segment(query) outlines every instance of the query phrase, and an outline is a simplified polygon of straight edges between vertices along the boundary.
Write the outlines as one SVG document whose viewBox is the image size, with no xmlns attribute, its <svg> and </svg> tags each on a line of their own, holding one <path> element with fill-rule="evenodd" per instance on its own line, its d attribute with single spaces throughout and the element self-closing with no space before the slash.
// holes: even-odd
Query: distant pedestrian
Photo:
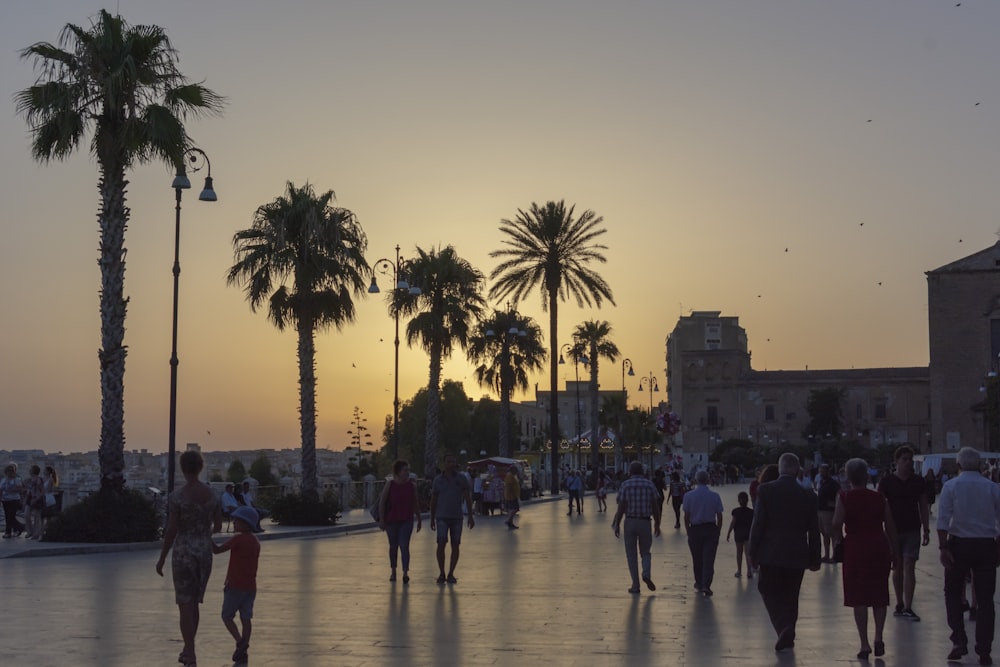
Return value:
<svg viewBox="0 0 1000 667">
<path fill-rule="evenodd" d="M 578 470 L 571 470 L 565 480 L 569 498 L 569 509 L 566 515 L 572 515 L 575 501 L 576 509 L 578 515 L 582 513 L 583 479 Z"/>
<path fill-rule="evenodd" d="M 45 466 L 43 475 L 46 506 L 43 512 L 43 520 L 47 520 L 55 515 L 60 508 L 59 497 L 59 478 L 57 473 L 53 466 Z"/>
<path fill-rule="evenodd" d="M 739 506 L 733 509 L 731 514 L 732 518 L 727 533 L 727 543 L 733 536 L 736 546 L 737 570 L 735 574 L 737 578 L 741 577 L 746 543 L 748 541 L 754 513 L 752 509 L 748 507 L 749 497 L 748 492 L 739 492 L 737 498 Z M 748 563 L 747 572 L 747 578 L 753 578 L 753 572 Z"/>
<path fill-rule="evenodd" d="M 778 636 L 774 650 L 781 651 L 794 647 L 800 590 L 805 568 L 815 571 L 820 568 L 821 550 L 815 493 L 799 486 L 796 477 L 799 467 L 798 457 L 790 452 L 780 455 L 778 466 L 779 479 L 760 485 L 748 547 L 748 561 L 751 567 L 759 567 L 758 588 L 773 627 Z"/>
<path fill-rule="evenodd" d="M 947 657 L 948 661 L 959 660 L 968 652 L 968 640 L 965 628 L 962 599 L 966 578 L 971 574 L 977 605 L 976 615 L 975 648 L 980 665 L 992 665 L 991 650 L 994 637 L 996 573 L 998 561 L 997 540 L 1000 535 L 1000 487 L 979 473 L 980 453 L 971 447 L 963 447 L 957 454 L 957 463 L 961 473 L 943 485 L 938 504 L 937 529 L 941 562 L 944 568 L 945 605 L 953 648 Z"/>
<path fill-rule="evenodd" d="M 518 476 L 516 466 L 512 464 L 508 468 L 504 481 L 504 503 L 507 514 L 507 519 L 505 522 L 509 530 L 519 528 L 514 522 L 514 518 L 519 510 L 519 502 L 521 490 Z"/>
<path fill-rule="evenodd" d="M 16 514 L 21 504 L 24 491 L 24 486 L 17 474 L 17 465 L 11 462 L 5 468 L 3 477 L 0 481 L 0 501 L 3 507 L 5 518 L 5 531 L 2 538 L 20 537 L 26 527 L 17 519 Z"/>
<path fill-rule="evenodd" d="M 475 524 L 470 485 L 467 477 L 457 472 L 457 458 L 453 455 L 447 455 L 444 461 L 444 470 L 433 480 L 430 513 L 430 526 L 437 536 L 437 561 L 439 568 L 438 584 L 457 583 L 454 573 L 460 556 L 460 546 L 463 523 L 462 518 L 463 501 L 468 510 L 467 524 L 470 530 Z M 445 549 L 449 539 L 452 547 L 447 576 L 445 572 Z"/>
<path fill-rule="evenodd" d="M 595 495 L 597 502 L 599 512 L 607 512 L 607 489 L 610 479 L 606 471 L 602 468 L 597 470 L 596 479 Z"/>
<path fill-rule="evenodd" d="M 714 566 L 723 520 L 724 507 L 720 495 L 709 487 L 710 474 L 704 470 L 699 470 L 695 475 L 696 487 L 685 495 L 683 501 L 684 521 L 692 559 L 696 590 L 707 598 L 713 595 L 711 587 L 714 577 Z"/>
<path fill-rule="evenodd" d="M 221 507 L 212 489 L 198 479 L 204 465 L 200 452 L 189 450 L 180 455 L 180 467 L 186 483 L 168 495 L 168 520 L 160 556 L 155 568 L 161 577 L 166 557 L 172 548 L 172 572 L 176 603 L 179 611 L 181 632 L 184 644 L 178 660 L 186 667 L 196 666 L 195 640 L 199 623 L 199 606 L 202 602 L 212 568 L 213 533 L 220 532 L 222 527 Z"/>
<path fill-rule="evenodd" d="M 833 525 L 833 516 L 836 504 L 837 496 L 841 489 L 839 482 L 832 476 L 829 464 L 823 463 L 819 469 L 819 476 L 817 482 L 817 498 L 819 526 L 823 544 L 823 555 L 822 562 L 831 563 L 835 561 L 832 557 Z"/>
<path fill-rule="evenodd" d="M 254 525 L 258 517 L 251 507 L 242 506 L 235 509 L 232 514 L 235 535 L 221 545 L 213 544 L 212 551 L 217 555 L 229 550 L 230 556 L 225 583 L 223 604 L 221 616 L 225 626 L 236 642 L 236 648 L 231 659 L 238 664 L 248 662 L 248 651 L 252 629 L 252 619 L 257 587 L 256 580 L 260 549 L 260 543 L 253 533 Z M 238 611 L 242 628 L 237 627 L 234 620 Z"/>
<path fill-rule="evenodd" d="M 410 468 L 406 460 L 396 460 L 393 465 L 393 476 L 385 485 L 379 499 L 380 528 L 386 532 L 389 544 L 390 582 L 395 582 L 397 575 L 397 555 L 401 556 L 403 573 L 402 581 L 406 585 L 410 579 L 408 572 L 410 564 L 410 542 L 415 522 L 417 533 L 421 528 L 421 516 L 416 485 L 410 477 Z"/>
<path fill-rule="evenodd" d="M 835 541 L 844 540 L 843 581 L 844 605 L 852 609 L 861 644 L 857 657 L 866 661 L 873 650 L 868 638 L 868 607 L 872 608 L 875 628 L 874 637 L 874 655 L 880 658 L 885 652 L 883 633 L 889 599 L 888 583 L 891 566 L 899 567 L 898 541 L 890 508 L 885 497 L 879 492 L 866 488 L 868 463 L 859 457 L 848 461 L 845 467 L 851 488 L 837 495 L 832 526 Z"/>
<path fill-rule="evenodd" d="M 44 482 L 41 477 L 41 468 L 37 465 L 32 465 L 29 470 L 29 477 L 24 483 L 25 494 L 24 513 L 26 524 L 27 539 L 34 540 L 40 540 L 42 536 L 43 521 L 42 514 L 45 508 L 45 497 Z"/>
<path fill-rule="evenodd" d="M 261 533 L 266 531 L 261 525 L 260 521 L 269 516 L 269 512 L 261 508 L 257 505 L 253 491 L 250 482 L 245 480 L 242 484 L 242 494 L 243 504 L 253 509 L 258 514 L 258 521 L 253 532 Z"/>
<path fill-rule="evenodd" d="M 908 445 L 901 445 L 894 452 L 895 471 L 882 477 L 877 488 L 887 499 L 892 513 L 899 542 L 897 550 L 902 560 L 902 567 L 893 571 L 892 580 L 896 601 L 894 616 L 913 621 L 920 621 L 920 617 L 912 610 L 915 585 L 915 564 L 919 557 L 920 547 L 929 545 L 929 509 L 924 478 L 914 473 L 914 450 Z"/>
<path fill-rule="evenodd" d="M 616 537 L 620 536 L 620 525 L 624 519 L 624 543 L 627 563 L 632 583 L 628 593 L 636 594 L 640 592 L 639 583 L 640 577 L 639 560 L 641 556 L 641 578 L 650 591 L 657 589 L 651 578 L 651 553 L 652 535 L 659 536 L 661 519 L 656 487 L 643 473 L 643 464 L 638 461 L 633 461 L 630 466 L 630 477 L 621 484 L 617 493 L 617 510 L 613 520 L 613 529 Z M 649 521 L 652 516 L 654 527 L 651 534 Z"/>
<path fill-rule="evenodd" d="M 675 470 L 671 473 L 668 491 L 675 516 L 675 529 L 680 529 L 680 522 L 683 498 L 687 490 L 687 485 L 683 479 L 680 472 Z"/>
</svg>

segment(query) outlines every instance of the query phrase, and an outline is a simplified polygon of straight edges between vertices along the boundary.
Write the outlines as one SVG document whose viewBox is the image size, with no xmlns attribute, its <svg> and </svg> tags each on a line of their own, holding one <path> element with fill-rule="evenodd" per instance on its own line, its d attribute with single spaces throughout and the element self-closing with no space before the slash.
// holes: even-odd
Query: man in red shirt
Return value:
<svg viewBox="0 0 1000 667">
<path fill-rule="evenodd" d="M 230 550 L 230 557 L 225 584 L 222 618 L 226 627 L 236 642 L 236 649 L 232 657 L 234 662 L 243 663 L 248 661 L 248 649 L 252 626 L 253 607 L 256 593 L 256 577 L 260 548 L 260 544 L 253 532 L 254 526 L 259 519 L 256 510 L 247 506 L 240 506 L 231 513 L 235 535 L 221 545 L 213 545 L 213 553 L 220 554 Z M 242 627 L 242 633 L 233 621 L 238 610 Z"/>
</svg>

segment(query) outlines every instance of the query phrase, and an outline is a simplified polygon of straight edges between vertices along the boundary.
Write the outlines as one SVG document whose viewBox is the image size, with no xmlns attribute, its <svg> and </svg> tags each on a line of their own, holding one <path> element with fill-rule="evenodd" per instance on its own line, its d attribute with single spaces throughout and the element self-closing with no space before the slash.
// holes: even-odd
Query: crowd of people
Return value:
<svg viewBox="0 0 1000 667">
<path fill-rule="evenodd" d="M 53 516 L 58 509 L 59 503 L 59 480 L 58 475 L 52 466 L 45 466 L 44 471 L 37 465 L 32 465 L 29 469 L 29 476 L 22 480 L 17 471 L 17 464 L 9 463 L 5 468 L 3 476 L 0 480 L 0 498 L 4 513 L 4 529 L 3 538 L 20 537 L 23 533 L 27 539 L 38 540 L 42 538 L 47 520 Z M 23 524 L 18 514 L 24 519 Z"/>
</svg>

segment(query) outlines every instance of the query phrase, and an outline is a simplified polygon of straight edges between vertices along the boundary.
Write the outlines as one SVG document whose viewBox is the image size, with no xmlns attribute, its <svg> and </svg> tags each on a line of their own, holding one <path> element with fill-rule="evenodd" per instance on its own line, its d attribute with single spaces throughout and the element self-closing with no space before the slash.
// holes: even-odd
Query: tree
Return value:
<svg viewBox="0 0 1000 667">
<path fill-rule="evenodd" d="M 192 145 L 182 122 L 189 116 L 222 111 L 223 98 L 201 85 L 189 83 L 177 67 L 179 57 L 161 27 L 130 24 L 102 9 L 88 29 L 67 23 L 57 46 L 43 41 L 22 50 L 21 57 L 33 60 L 40 74 L 34 85 L 15 94 L 16 108 L 30 126 L 32 157 L 41 162 L 66 159 L 75 151 L 88 133 L 92 133 L 90 151 L 97 160 L 99 175 L 99 240 L 101 347 L 98 352 L 101 390 L 101 431 L 99 449 L 102 488 L 119 489 L 124 485 L 124 374 L 127 349 L 124 343 L 125 321 L 128 300 L 124 295 L 125 247 L 124 234 L 131 214 L 126 202 L 126 173 L 136 164 L 160 159 L 182 171 L 184 151 Z"/>
<path fill-rule="evenodd" d="M 457 454 L 463 449 L 467 451 L 477 451 L 471 438 L 471 421 L 474 410 L 473 401 L 467 396 L 461 383 L 451 380 L 446 380 L 442 383 L 439 419 L 440 425 L 438 436 L 442 454 Z M 399 423 L 400 431 L 400 458 L 410 461 L 418 461 L 427 460 L 424 455 L 429 413 L 427 408 L 429 391 L 426 387 L 416 392 L 411 400 L 403 402 L 401 406 Z M 434 470 L 427 470 L 427 475 L 433 474 Z"/>
<path fill-rule="evenodd" d="M 599 360 L 602 356 L 611 362 L 615 362 L 620 354 L 617 346 L 608 339 L 612 330 L 611 325 L 606 321 L 591 320 L 578 325 L 573 334 L 573 354 L 578 357 L 587 354 L 590 373 L 589 387 L 590 413 L 591 469 L 596 472 L 598 466 L 600 438 L 599 433 L 599 391 L 598 376 Z"/>
<path fill-rule="evenodd" d="M 559 344 L 557 335 L 558 315 L 558 302 L 572 296 L 580 307 L 594 303 L 599 308 L 605 299 L 614 306 L 611 289 L 601 276 L 589 267 L 591 262 L 606 263 L 602 251 L 608 248 L 593 241 L 607 231 L 599 226 L 604 220 L 589 209 L 574 219 L 574 206 L 566 208 L 564 201 L 550 202 L 541 207 L 534 202 L 528 212 L 519 209 L 515 220 L 501 219 L 504 248 L 491 252 L 489 256 L 502 259 L 491 273 L 490 278 L 496 280 L 489 293 L 491 298 L 501 299 L 510 296 L 516 303 L 537 287 L 541 288 L 542 306 L 549 311 L 550 387 L 549 433 L 551 449 L 551 467 L 554 472 L 558 470 L 558 449 L 560 442 L 558 415 L 558 368 Z M 558 474 L 552 474 L 552 493 L 559 493 Z"/>
<path fill-rule="evenodd" d="M 331 205 L 336 196 L 332 190 L 318 196 L 308 183 L 299 189 L 289 181 L 285 194 L 256 209 L 251 228 L 236 232 L 233 238 L 235 262 L 228 272 L 228 283 L 241 285 L 254 313 L 267 301 L 268 317 L 279 330 L 294 326 L 298 337 L 297 354 L 299 371 L 300 423 L 302 467 L 302 494 L 305 499 L 318 502 L 318 483 L 315 453 L 316 435 L 316 413 L 315 332 L 334 326 L 338 329 L 355 319 L 355 306 L 352 295 L 364 295 L 371 270 L 364 257 L 367 239 L 353 212 Z"/>
<path fill-rule="evenodd" d="M 599 417 L 601 425 L 608 429 L 615 429 L 616 470 L 624 457 L 624 425 L 628 409 L 625 394 L 616 392 L 609 395 L 604 396 L 601 402 L 601 407 Z"/>
<path fill-rule="evenodd" d="M 480 385 L 494 388 L 500 396 L 500 411 L 498 436 L 499 456 L 510 457 L 511 393 L 516 389 L 528 389 L 528 372 L 540 370 L 546 353 L 542 343 L 541 329 L 532 318 L 522 316 L 514 310 L 494 311 L 493 315 L 480 323 L 480 332 L 470 338 L 468 353 L 469 360 L 478 364 L 475 370 L 476 379 Z"/>
<path fill-rule="evenodd" d="M 226 479 L 235 484 L 241 484 L 244 479 L 246 479 L 247 475 L 246 468 L 240 459 L 235 459 L 230 465 L 227 471 Z"/>
<path fill-rule="evenodd" d="M 828 438 L 839 440 L 841 436 L 843 419 L 841 404 L 847 392 L 842 388 L 828 387 L 823 389 L 811 390 L 807 399 L 806 410 L 811 418 L 802 436 L 807 438 L 812 437 L 821 440 Z"/>
<path fill-rule="evenodd" d="M 265 454 L 260 454 L 251 464 L 249 471 L 249 476 L 257 480 L 261 487 L 272 487 L 278 485 L 278 480 L 272 472 L 270 460 Z"/>
<path fill-rule="evenodd" d="M 485 302 L 481 292 L 484 275 L 459 256 L 451 245 L 442 249 L 426 251 L 418 247 L 416 257 L 407 263 L 407 274 L 412 284 L 420 288 L 421 294 L 411 294 L 395 289 L 390 308 L 411 318 L 406 327 L 406 339 L 409 346 L 418 344 L 429 353 L 428 401 L 424 458 L 425 475 L 436 467 L 438 460 L 441 400 L 441 372 L 443 360 L 451 356 L 453 348 L 457 345 L 464 349 L 468 347 L 472 327 L 481 315 Z"/>
</svg>

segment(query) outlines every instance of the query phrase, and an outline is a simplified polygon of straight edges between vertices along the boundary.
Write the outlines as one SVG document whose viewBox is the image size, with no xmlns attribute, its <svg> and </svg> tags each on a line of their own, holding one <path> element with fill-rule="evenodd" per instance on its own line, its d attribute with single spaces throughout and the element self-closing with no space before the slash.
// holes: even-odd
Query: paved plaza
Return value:
<svg viewBox="0 0 1000 667">
<path fill-rule="evenodd" d="M 427 522 L 412 541 L 411 583 L 389 583 L 385 536 L 356 510 L 336 530 L 302 531 L 273 527 L 263 536 L 250 665 L 343 666 L 498 665 L 636 666 L 641 665 L 866 665 L 857 659 L 858 640 L 850 610 L 842 606 L 840 566 L 825 564 L 819 573 L 805 573 L 796 648 L 778 655 L 773 650 L 775 638 L 753 581 L 735 578 L 735 546 L 722 540 L 711 599 L 696 596 L 685 535 L 674 528 L 672 512 L 665 518 L 663 536 L 654 540 L 652 577 L 658 590 L 632 596 L 621 542 L 611 532 L 612 513 L 598 513 L 595 499 L 588 495 L 583 515 L 566 516 L 566 498 L 525 503 L 519 516 L 520 530 L 508 531 L 501 516 L 477 517 L 476 528 L 464 532 L 456 585 L 436 585 L 435 544 Z M 170 576 L 155 575 L 156 545 L 123 551 L 121 546 L 101 545 L 105 553 L 76 553 L 90 548 L 13 539 L 0 542 L 3 578 L 3 664 L 43 667 L 69 665 L 134 666 L 175 665 L 181 644 Z M 943 665 L 950 645 L 944 611 L 942 571 L 934 544 L 922 551 L 914 606 L 923 622 L 887 618 L 885 658 L 872 665 Z M 218 557 L 202 611 L 197 650 L 200 667 L 230 666 L 233 644 L 219 617 L 228 554 Z M 719 487 L 726 507 L 726 527 L 740 486 Z M 977 664 L 972 654 L 963 663 Z"/>
</svg>

